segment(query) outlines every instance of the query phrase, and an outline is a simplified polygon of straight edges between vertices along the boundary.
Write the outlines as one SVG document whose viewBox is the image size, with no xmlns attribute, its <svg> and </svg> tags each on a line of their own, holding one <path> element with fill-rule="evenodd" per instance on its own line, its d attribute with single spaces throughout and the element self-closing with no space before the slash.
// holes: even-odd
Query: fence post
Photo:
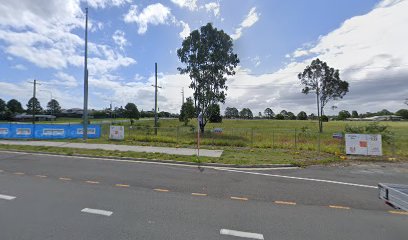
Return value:
<svg viewBox="0 0 408 240">
<path fill-rule="evenodd" d="M 177 126 L 176 133 L 176 142 L 179 143 L 179 126 Z"/>
<path fill-rule="evenodd" d="M 396 143 L 395 139 L 395 135 L 393 135 L 392 138 L 392 154 L 394 159 L 396 155 L 396 148 L 395 143 Z"/>
<path fill-rule="evenodd" d="M 275 143 L 275 139 L 274 134 L 275 136 L 274 132 L 275 132 L 273 129 L 272 134 L 272 148 L 275 148 L 275 144 L 273 143 Z"/>
<path fill-rule="evenodd" d="M 253 147 L 254 141 L 254 130 L 255 129 L 251 128 L 251 147 Z"/>
<path fill-rule="evenodd" d="M 297 150 L 297 132 L 296 127 L 294 131 L 295 135 L 295 150 Z"/>
<path fill-rule="evenodd" d="M 320 151 L 321 151 L 320 147 L 320 143 L 321 139 L 320 140 L 321 136 L 320 137 L 321 134 L 319 130 L 318 135 L 318 156 L 320 156 Z"/>
</svg>

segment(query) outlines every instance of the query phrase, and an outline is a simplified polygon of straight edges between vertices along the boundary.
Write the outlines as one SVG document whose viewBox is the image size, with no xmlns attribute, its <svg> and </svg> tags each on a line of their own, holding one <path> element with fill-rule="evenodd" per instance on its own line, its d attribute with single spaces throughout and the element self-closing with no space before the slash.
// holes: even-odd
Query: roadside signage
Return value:
<svg viewBox="0 0 408 240">
<path fill-rule="evenodd" d="M 109 139 L 118 140 L 123 140 L 124 138 L 124 126 L 110 126 L 110 130 Z"/>
<path fill-rule="evenodd" d="M 360 155 L 381 156 L 382 156 L 382 140 L 381 135 L 377 134 L 345 134 L 345 140 L 346 154 Z"/>
</svg>

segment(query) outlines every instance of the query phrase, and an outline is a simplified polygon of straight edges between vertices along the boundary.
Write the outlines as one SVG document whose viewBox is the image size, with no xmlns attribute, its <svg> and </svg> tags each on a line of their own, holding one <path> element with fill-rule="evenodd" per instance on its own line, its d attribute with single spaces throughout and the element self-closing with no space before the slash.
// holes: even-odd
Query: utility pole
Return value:
<svg viewBox="0 0 408 240">
<path fill-rule="evenodd" d="M 88 131 L 87 133 L 88 127 L 88 78 L 87 59 L 87 38 L 88 18 L 88 8 L 86 8 L 86 13 L 85 32 L 85 45 L 84 64 L 84 98 L 83 117 L 83 140 L 86 140 L 88 136 Z"/>
<path fill-rule="evenodd" d="M 155 109 L 154 107 L 155 113 L 155 119 L 154 123 L 155 129 L 155 135 L 157 135 L 158 120 L 157 105 L 157 94 L 158 90 L 157 89 L 162 87 L 158 87 L 157 84 L 157 63 L 155 63 L 155 85 L 151 85 L 155 87 Z"/>
<path fill-rule="evenodd" d="M 33 94 L 32 109 L 32 123 L 35 124 L 35 110 L 36 100 L 35 102 L 36 98 L 36 86 L 37 84 L 40 85 L 42 84 L 37 83 L 37 80 L 35 80 L 32 82 L 29 83 L 33 83 Z"/>
</svg>

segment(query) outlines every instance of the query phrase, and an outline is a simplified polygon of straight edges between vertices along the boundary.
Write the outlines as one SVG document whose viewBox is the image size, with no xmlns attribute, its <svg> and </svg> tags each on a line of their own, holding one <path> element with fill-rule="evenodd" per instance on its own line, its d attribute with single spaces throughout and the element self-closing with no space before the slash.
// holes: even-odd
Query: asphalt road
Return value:
<svg viewBox="0 0 408 240">
<path fill-rule="evenodd" d="M 0 152 L 0 239 L 232 239 L 405 239 L 408 234 L 408 216 L 392 209 L 377 198 L 376 183 L 383 182 L 408 183 L 407 165 L 357 165 L 346 167 L 313 167 L 305 169 L 289 169 L 260 171 L 217 169 L 122 161 L 30 154 Z"/>
</svg>

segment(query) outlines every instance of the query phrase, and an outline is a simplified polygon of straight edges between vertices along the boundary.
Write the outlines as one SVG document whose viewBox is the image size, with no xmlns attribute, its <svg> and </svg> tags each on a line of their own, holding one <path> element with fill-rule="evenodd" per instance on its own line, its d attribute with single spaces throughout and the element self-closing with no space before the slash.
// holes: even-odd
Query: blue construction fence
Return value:
<svg viewBox="0 0 408 240">
<path fill-rule="evenodd" d="M 83 138 L 83 124 L 0 124 L 0 139 L 68 139 Z M 101 134 L 101 125 L 92 124 L 88 126 L 88 138 L 100 138 Z"/>
</svg>

